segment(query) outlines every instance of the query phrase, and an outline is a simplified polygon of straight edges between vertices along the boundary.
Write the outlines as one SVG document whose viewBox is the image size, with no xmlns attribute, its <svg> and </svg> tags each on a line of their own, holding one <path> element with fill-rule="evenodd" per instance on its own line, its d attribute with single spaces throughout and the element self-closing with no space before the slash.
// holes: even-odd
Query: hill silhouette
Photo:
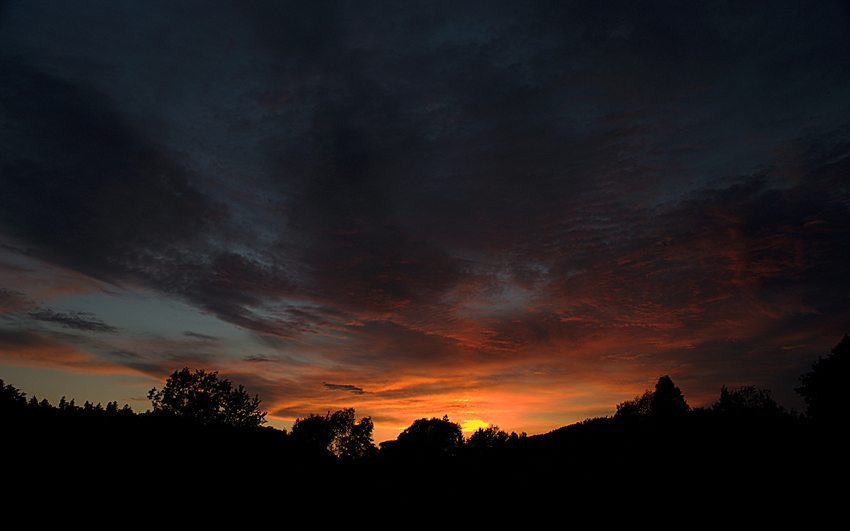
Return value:
<svg viewBox="0 0 850 531">
<path fill-rule="evenodd" d="M 63 399 L 57 407 L 33 397 L 0 380 L 0 412 L 8 474 L 16 493 L 64 492 L 76 505 L 90 493 L 114 493 L 117 487 L 126 499 L 159 499 L 151 510 L 173 507 L 181 501 L 225 499 L 221 504 L 256 504 L 260 500 L 285 500 L 315 508 L 331 502 L 353 507 L 366 503 L 385 503 L 414 510 L 425 500 L 465 500 L 470 496 L 494 506 L 505 503 L 533 506 L 567 500 L 646 503 L 722 496 L 725 504 L 744 505 L 747 494 L 735 491 L 743 480 L 746 489 L 770 489 L 797 502 L 814 501 L 821 493 L 826 475 L 847 473 L 847 454 L 833 443 L 843 439 L 843 420 L 823 415 L 824 401 L 817 402 L 818 416 L 788 412 L 771 399 L 769 391 L 753 387 L 723 388 L 713 407 L 691 408 L 669 376 L 662 376 L 653 390 L 618 405 L 616 415 L 586 420 L 539 435 L 509 434 L 496 426 L 479 429 L 467 439 L 448 417 L 417 420 L 394 441 L 383 442 L 378 449 L 372 442 L 372 423 L 368 416 L 357 422 L 353 408 L 297 420 L 291 433 L 262 425 L 258 396 L 251 400 L 240 386 L 237 395 L 249 415 L 200 415 L 191 403 L 138 414 L 116 403 L 76 405 Z M 812 371 L 839 366 L 849 340 L 846 336 L 825 363 L 821 358 Z M 808 393 L 838 396 L 816 388 L 813 376 L 800 376 Z M 153 390 L 152 401 L 163 399 Z M 847 408 L 831 407 L 843 415 Z M 820 375 L 820 381 L 837 381 Z"/>
</svg>

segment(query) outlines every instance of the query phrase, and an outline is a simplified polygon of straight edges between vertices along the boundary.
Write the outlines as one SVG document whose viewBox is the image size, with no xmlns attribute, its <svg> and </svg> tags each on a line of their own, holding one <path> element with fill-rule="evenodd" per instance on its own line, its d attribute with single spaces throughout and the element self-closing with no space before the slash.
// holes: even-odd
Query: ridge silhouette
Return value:
<svg viewBox="0 0 850 531">
<path fill-rule="evenodd" d="M 240 385 L 235 394 L 248 400 L 226 401 L 234 386 L 210 372 L 182 370 L 172 374 L 163 391 L 151 390 L 152 411 L 139 413 L 117 403 L 77 405 L 63 396 L 57 407 L 0 380 L 0 417 L 11 475 L 24 492 L 70 485 L 84 493 L 120 484 L 131 497 L 171 492 L 207 498 L 229 485 L 234 498 L 253 503 L 252 494 L 264 484 L 262 494 L 312 504 L 335 486 L 347 502 L 365 503 L 370 495 L 401 507 L 416 508 L 422 499 L 461 499 L 472 491 L 490 501 L 540 503 L 559 497 L 615 496 L 626 486 L 648 493 L 660 489 L 669 496 L 711 495 L 719 479 L 754 478 L 762 485 L 783 485 L 798 500 L 811 500 L 824 475 L 847 472 L 847 459 L 843 451 L 828 451 L 848 416 L 843 394 L 850 340 L 846 335 L 827 358 L 820 358 L 799 381 L 809 409 L 802 415 L 787 410 L 772 400 L 769 390 L 748 386 L 732 389 L 723 386 L 713 406 L 692 408 L 669 376 L 660 377 L 654 389 L 616 406 L 614 416 L 593 418 L 539 435 L 509 434 L 493 424 L 466 437 L 449 416 L 417 419 L 394 440 L 374 446 L 370 416 L 357 420 L 353 408 L 297 419 L 290 433 L 262 425 L 259 397 L 251 398 Z M 221 391 L 216 407 L 209 408 L 210 393 L 177 393 L 187 381 Z M 235 402 L 250 414 L 230 415 L 221 412 Z"/>
</svg>

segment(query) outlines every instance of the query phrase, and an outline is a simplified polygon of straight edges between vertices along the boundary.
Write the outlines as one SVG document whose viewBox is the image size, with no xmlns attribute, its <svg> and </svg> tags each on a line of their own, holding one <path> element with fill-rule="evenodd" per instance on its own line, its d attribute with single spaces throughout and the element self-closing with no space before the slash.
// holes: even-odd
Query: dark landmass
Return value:
<svg viewBox="0 0 850 531">
<path fill-rule="evenodd" d="M 819 359 L 798 390 L 813 408 L 802 414 L 787 411 L 772 400 L 769 391 L 750 387 L 731 390 L 724 387 L 716 404 L 709 408 L 690 408 L 678 388 L 665 375 L 654 390 L 618 405 L 615 416 L 590 419 L 540 435 L 509 434 L 495 426 L 480 429 L 467 438 L 448 417 L 417 420 L 394 440 L 375 446 L 371 439 L 372 423 L 368 417 L 357 420 L 352 409 L 298 419 L 290 432 L 262 426 L 264 413 L 253 407 L 253 426 L 224 421 L 227 416 L 188 416 L 175 406 L 168 410 L 162 397 L 176 391 L 177 376 L 190 374 L 187 369 L 175 373 L 162 391 L 151 390 L 154 411 L 138 414 L 115 403 L 78 406 L 63 400 L 55 407 L 0 381 L 6 483 L 14 494 L 62 493 L 61 499 L 77 504 L 85 498 L 155 500 L 151 512 L 202 501 L 207 510 L 233 510 L 247 505 L 291 504 L 301 507 L 355 510 L 379 503 L 399 509 L 421 510 L 424 504 L 536 510 L 584 510 L 587 503 L 594 507 L 650 506 L 674 501 L 753 509 L 770 506 L 772 511 L 817 505 L 845 495 L 847 407 L 842 403 L 827 407 L 821 396 L 836 396 L 833 389 L 818 388 L 845 384 L 822 370 L 846 371 L 850 340 L 846 335 L 828 358 Z M 229 382 L 195 371 L 213 385 L 230 390 Z"/>
</svg>

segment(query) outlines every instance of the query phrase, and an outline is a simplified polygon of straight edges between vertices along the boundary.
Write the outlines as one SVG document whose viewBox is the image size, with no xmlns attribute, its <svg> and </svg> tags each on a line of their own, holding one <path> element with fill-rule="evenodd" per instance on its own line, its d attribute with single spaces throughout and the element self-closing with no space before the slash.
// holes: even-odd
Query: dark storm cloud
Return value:
<svg viewBox="0 0 850 531">
<path fill-rule="evenodd" d="M 760 307 L 763 312 L 778 315 L 802 311 L 833 311 L 838 303 L 836 288 L 847 284 L 848 256 L 845 245 L 850 229 L 846 221 L 846 202 L 825 187 L 818 191 L 811 186 L 777 189 L 771 186 L 765 176 L 757 175 L 714 189 L 706 189 L 664 212 L 616 222 L 629 221 L 631 228 L 617 245 L 607 245 L 606 239 L 617 239 L 617 234 L 585 235 L 586 250 L 570 244 L 583 236 L 570 232 L 561 248 L 570 246 L 576 251 L 558 260 L 552 270 L 552 287 L 564 297 L 577 301 L 585 299 L 606 309 L 621 312 L 620 316 L 608 315 L 608 320 L 624 319 L 634 325 L 684 323 L 691 319 L 715 322 L 723 317 L 722 310 L 730 311 L 726 319 L 742 318 L 727 305 L 744 300 Z M 588 317 L 587 308 L 578 307 L 577 313 Z M 639 317 L 644 309 L 648 320 Z M 669 312 L 662 320 L 662 311 Z"/>
<path fill-rule="evenodd" d="M 114 111 L 104 97 L 6 60 L 1 64 L 5 86 L 0 103 L 6 123 L 13 127 L 3 130 L 4 153 L 1 159 L 5 192 L 2 199 L 3 226 L 15 236 L 39 247 L 42 257 L 68 262 L 84 272 L 108 278 L 127 266 L 120 262 L 167 250 L 168 244 L 202 234 L 223 215 L 186 182 L 186 176 L 161 153 L 134 134 Z"/>
<path fill-rule="evenodd" d="M 242 246 L 250 245 L 251 228 L 231 226 L 229 207 L 200 192 L 194 184 L 201 176 L 191 174 L 119 116 L 106 96 L 8 61 L 5 65 L 12 80 L 4 107 L 9 110 L 10 122 L 22 124 L 11 140 L 15 156 L 3 162 L 11 192 L 3 206 L 7 228 L 19 238 L 37 244 L 39 256 L 112 281 L 134 281 L 180 296 L 213 312 L 232 323 L 262 332 L 290 336 L 324 325 L 255 313 L 267 298 L 299 293 L 289 271 L 267 262 L 296 252 L 309 270 L 302 291 L 312 297 L 353 308 L 394 309 L 434 295 L 457 280 L 461 273 L 456 260 L 399 227 L 392 215 L 393 168 L 393 137 L 403 144 L 412 133 L 398 114 L 407 102 L 381 103 L 387 92 L 369 95 L 377 80 L 356 81 L 350 95 L 343 89 L 342 102 L 322 102 L 310 122 L 312 142 L 279 147 L 295 155 L 295 169 L 284 164 L 275 170 L 300 183 L 294 203 L 272 226 L 287 223 L 298 236 L 284 236 L 280 250 L 256 248 L 257 258 L 226 251 L 220 244 L 237 239 Z M 287 57 L 289 44 L 307 54 L 305 62 L 327 58 L 327 54 L 309 52 L 294 44 L 306 39 L 304 31 L 327 33 L 318 25 L 307 23 L 293 31 L 304 39 L 266 42 Z M 299 24 L 300 16 L 285 17 L 285 25 Z"/>
<path fill-rule="evenodd" d="M 259 305 L 263 291 L 276 293 L 290 289 L 286 274 L 247 257 L 216 246 L 233 238 L 227 206 L 209 199 L 189 183 L 190 176 L 160 148 L 144 139 L 121 119 L 104 96 L 37 72 L 7 60 L 0 67 L 6 82 L 0 103 L 4 118 L 11 127 L 2 132 L 4 147 L 0 162 L 4 193 L 0 199 L 0 222 L 8 235 L 28 243 L 29 254 L 111 282 L 133 282 L 159 289 L 215 312 L 224 319 L 251 328 L 266 329 L 262 320 L 253 321 L 245 307 Z M 243 239 L 251 237 L 244 230 L 238 235 Z"/>
<path fill-rule="evenodd" d="M 438 371 L 442 368 L 448 369 L 462 365 L 466 359 L 459 356 L 457 350 L 460 344 L 456 339 L 409 326 L 385 320 L 367 322 L 360 325 L 347 327 L 347 337 L 351 340 L 346 349 L 331 354 L 331 358 L 340 363 L 356 366 L 371 366 L 380 371 L 390 371 L 407 367 L 427 368 Z"/>
<path fill-rule="evenodd" d="M 301 360 L 313 354 L 344 366 L 413 373 L 424 367 L 435 373 L 513 358 L 557 373 L 555 358 L 617 359 L 653 371 L 663 363 L 707 363 L 722 348 L 755 361 L 846 321 L 843 296 L 848 290 L 848 164 L 850 93 L 848 10 L 845 2 L 745 4 L 717 2 L 407 2 L 375 7 L 351 2 L 208 2 L 187 3 L 145 2 L 134 7 L 11 3 L 0 26 L 0 42 L 8 45 L 0 58 L 0 163 L 2 247 L 118 284 L 150 287 L 262 336 L 256 343 Z M 166 362 L 149 361 L 145 371 L 164 370 Z M 576 359 L 567 370 L 588 373 Z M 244 361 L 279 361 L 259 354 Z"/>
<path fill-rule="evenodd" d="M 765 99 L 780 98 L 790 117 L 800 109 L 799 99 L 819 90 L 794 83 L 782 93 L 767 88 L 787 84 L 794 71 L 780 67 L 781 53 L 764 66 L 761 50 L 779 43 L 782 32 L 732 31 L 722 3 L 710 6 L 658 3 L 648 10 L 625 2 L 606 8 L 539 3 L 504 18 L 506 4 L 494 3 L 485 10 L 457 10 L 449 20 L 415 8 L 381 13 L 349 13 L 343 8 L 320 14 L 292 16 L 282 7 L 278 18 L 263 17 L 266 25 L 304 36 L 304 41 L 320 43 L 308 51 L 291 42 L 265 41 L 270 50 L 322 73 L 317 91 L 294 95 L 294 107 L 313 106 L 317 109 L 305 140 L 283 148 L 281 175 L 310 176 L 303 194 L 296 196 L 292 219 L 324 232 L 315 234 L 312 263 L 347 265 L 354 262 L 368 279 L 381 267 L 394 274 L 393 266 L 369 246 L 375 240 L 385 249 L 398 249 L 405 231 L 426 241 L 497 253 L 529 238 L 534 242 L 542 230 L 561 218 L 602 180 L 633 181 L 636 192 L 653 198 L 678 169 L 690 180 L 693 169 L 670 167 L 674 160 L 659 168 L 658 157 L 668 158 L 666 145 L 675 136 L 684 147 L 706 145 L 700 156 L 711 157 L 719 135 L 745 121 L 727 109 L 748 117 L 753 134 L 775 125 L 761 116 Z M 830 25 L 826 33 L 805 34 L 805 46 L 796 52 L 828 64 L 835 51 L 820 55 L 837 35 Z M 706 130 L 701 121 L 724 106 L 717 130 Z M 757 15 L 744 13 L 743 28 L 763 29 Z M 754 86 L 744 75 L 755 65 L 765 71 Z M 832 69 L 832 79 L 816 79 L 818 87 L 847 80 Z M 776 7 L 776 19 L 785 24 L 796 15 Z M 826 23 L 829 13 L 815 13 L 814 25 Z M 360 16 L 369 21 L 363 28 L 354 23 Z M 347 282 L 346 273 L 330 272 Z"/>
<path fill-rule="evenodd" d="M 65 328 L 102 333 L 116 333 L 121 329 L 107 324 L 101 320 L 86 312 L 58 312 L 48 309 L 40 309 L 29 313 L 30 317 L 35 320 L 57 324 Z"/>
</svg>

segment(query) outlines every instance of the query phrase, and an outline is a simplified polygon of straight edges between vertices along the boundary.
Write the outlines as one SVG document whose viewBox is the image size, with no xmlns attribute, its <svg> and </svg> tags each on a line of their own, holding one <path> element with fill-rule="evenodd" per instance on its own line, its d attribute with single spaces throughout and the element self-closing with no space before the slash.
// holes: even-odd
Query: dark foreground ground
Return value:
<svg viewBox="0 0 850 531">
<path fill-rule="evenodd" d="M 807 521 L 809 527 L 845 505 L 847 498 L 847 436 L 842 429 L 789 418 L 776 420 L 699 418 L 695 415 L 677 422 L 621 422 L 608 418 L 590 420 L 474 455 L 446 456 L 378 453 L 371 457 L 347 461 L 294 446 L 284 432 L 268 428 L 243 429 L 199 427 L 159 422 L 65 422 L 6 417 L 3 433 L 6 512 L 30 511 L 30 518 L 113 518 L 149 520 L 234 518 L 240 521 L 262 521 L 266 517 L 292 524 L 306 514 L 310 521 L 393 522 L 406 526 L 427 521 L 427 527 L 479 522 L 527 524 L 544 514 L 557 516 L 559 528 L 589 516 L 610 522 L 654 515 L 659 518 L 676 513 L 689 522 L 747 516 L 761 521 Z M 34 499 L 42 509 L 24 509 Z"/>
</svg>

